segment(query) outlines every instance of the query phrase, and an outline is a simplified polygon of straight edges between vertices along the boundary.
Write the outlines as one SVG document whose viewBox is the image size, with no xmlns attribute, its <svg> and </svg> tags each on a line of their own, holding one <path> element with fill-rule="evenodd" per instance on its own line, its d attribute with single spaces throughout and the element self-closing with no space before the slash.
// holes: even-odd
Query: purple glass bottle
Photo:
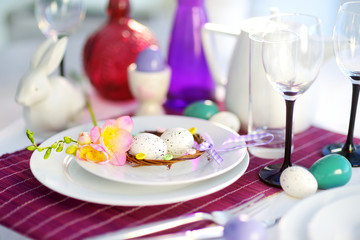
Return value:
<svg viewBox="0 0 360 240">
<path fill-rule="evenodd" d="M 130 17 L 130 0 L 109 0 L 108 3 L 107 13 L 109 17 L 106 23 L 88 38 L 83 51 L 83 61 L 85 71 L 94 87 L 101 96 L 107 99 L 117 101 L 125 101 L 133 99 L 129 86 L 127 69 L 129 65 L 135 61 L 138 54 L 151 45 L 157 45 L 157 40 L 155 34 L 145 26 L 136 21 Z"/>
<path fill-rule="evenodd" d="M 209 99 L 214 101 L 214 83 L 207 65 L 201 41 L 201 26 L 207 22 L 207 17 L 204 2 L 204 0 L 178 0 L 178 4 L 174 21 L 170 42 L 168 56 L 168 63 L 172 71 L 170 87 L 166 104 L 166 108 L 176 111 L 182 110 L 191 103 L 196 101 Z"/>
</svg>

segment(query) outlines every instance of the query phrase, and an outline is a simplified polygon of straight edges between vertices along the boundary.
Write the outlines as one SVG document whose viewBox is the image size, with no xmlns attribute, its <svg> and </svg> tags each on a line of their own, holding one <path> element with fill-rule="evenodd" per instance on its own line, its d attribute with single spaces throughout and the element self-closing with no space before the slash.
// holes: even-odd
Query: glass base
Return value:
<svg viewBox="0 0 360 240">
<path fill-rule="evenodd" d="M 322 154 L 325 156 L 331 154 L 339 154 L 347 158 L 353 167 L 360 167 L 360 145 L 355 145 L 355 151 L 349 153 L 342 150 L 344 143 L 333 143 L 335 144 L 330 144 L 326 146 L 322 149 Z"/>
<path fill-rule="evenodd" d="M 275 164 L 267 166 L 260 170 L 259 175 L 260 180 L 266 184 L 274 187 L 281 188 L 280 181 L 280 176 L 282 172 L 280 170 L 282 166 L 282 164 Z"/>
<path fill-rule="evenodd" d="M 248 151 L 253 155 L 259 158 L 266 159 L 273 159 L 280 158 L 284 156 L 284 147 L 282 148 L 271 148 L 264 146 L 266 147 L 252 147 L 248 148 Z"/>
<path fill-rule="evenodd" d="M 268 133 L 273 135 L 274 139 L 269 143 L 265 145 L 252 147 L 248 148 L 249 152 L 253 155 L 257 157 L 267 159 L 271 159 L 280 158 L 284 156 L 285 148 L 285 129 L 281 128 L 277 129 L 271 128 L 265 126 L 256 128 L 255 130 L 253 126 L 251 126 L 248 130 L 249 135 L 250 134 L 263 134 Z M 252 125 L 251 123 L 248 125 Z"/>
</svg>

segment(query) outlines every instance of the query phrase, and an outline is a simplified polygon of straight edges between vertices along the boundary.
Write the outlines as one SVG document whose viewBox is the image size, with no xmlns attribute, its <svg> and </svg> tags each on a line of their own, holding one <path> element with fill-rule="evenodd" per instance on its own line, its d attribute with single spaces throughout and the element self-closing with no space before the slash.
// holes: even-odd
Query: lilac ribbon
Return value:
<svg viewBox="0 0 360 240">
<path fill-rule="evenodd" d="M 223 158 L 219 155 L 217 151 L 215 150 L 214 145 L 208 142 L 204 141 L 199 146 L 198 150 L 201 151 L 207 151 L 215 161 L 219 164 L 221 164 L 223 162 Z"/>
<path fill-rule="evenodd" d="M 236 150 L 241 148 L 248 147 L 263 145 L 270 143 L 274 138 L 274 135 L 269 133 L 264 133 L 260 134 L 254 134 L 238 136 L 234 136 L 230 138 L 223 142 L 222 146 L 225 148 L 215 150 L 214 144 L 210 136 L 206 134 L 203 134 L 205 141 L 201 143 L 198 147 L 199 152 L 200 151 L 207 151 L 211 156 L 219 165 L 224 161 L 222 157 L 220 156 L 218 152 L 226 152 Z M 240 143 L 240 144 L 233 146 L 228 146 L 235 143 Z M 267 140 L 263 141 L 258 141 L 264 139 L 265 139 L 268 138 Z M 248 142 L 250 143 L 245 143 Z"/>
<path fill-rule="evenodd" d="M 230 147 L 227 147 L 223 149 L 219 149 L 218 151 L 229 151 L 239 149 L 245 147 L 250 147 L 268 144 L 269 143 L 274 139 L 274 135 L 270 133 L 263 133 L 259 134 L 254 134 L 238 136 L 234 136 L 230 138 L 223 142 L 222 146 L 229 145 L 235 143 L 244 143 L 246 144 L 241 144 Z M 264 139 L 265 139 L 268 138 L 267 140 L 263 141 L 258 141 Z"/>
</svg>

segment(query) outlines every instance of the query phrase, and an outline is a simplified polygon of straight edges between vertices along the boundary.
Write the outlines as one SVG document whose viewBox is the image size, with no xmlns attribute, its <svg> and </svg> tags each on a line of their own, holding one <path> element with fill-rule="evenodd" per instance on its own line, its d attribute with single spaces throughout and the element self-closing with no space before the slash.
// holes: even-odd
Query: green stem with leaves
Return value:
<svg viewBox="0 0 360 240">
<path fill-rule="evenodd" d="M 90 99 L 89 95 L 86 90 L 85 83 L 83 79 L 79 74 L 75 72 L 71 72 L 70 74 L 71 78 L 76 79 L 74 80 L 78 81 L 81 86 L 82 91 L 86 101 L 86 105 L 88 109 L 94 126 L 98 126 L 97 122 L 92 105 Z"/>
<path fill-rule="evenodd" d="M 64 137 L 63 140 L 59 140 L 54 143 L 50 146 L 44 147 L 38 147 L 36 143 L 35 142 L 34 136 L 34 132 L 32 132 L 28 129 L 27 128 L 26 134 L 28 138 L 31 142 L 33 145 L 27 147 L 27 150 L 31 151 L 35 151 L 36 150 L 40 152 L 45 151 L 44 159 L 48 159 L 53 149 L 56 149 L 56 152 L 60 152 L 63 150 L 64 144 L 64 143 L 68 144 L 73 143 L 77 143 L 77 141 L 67 136 Z"/>
</svg>

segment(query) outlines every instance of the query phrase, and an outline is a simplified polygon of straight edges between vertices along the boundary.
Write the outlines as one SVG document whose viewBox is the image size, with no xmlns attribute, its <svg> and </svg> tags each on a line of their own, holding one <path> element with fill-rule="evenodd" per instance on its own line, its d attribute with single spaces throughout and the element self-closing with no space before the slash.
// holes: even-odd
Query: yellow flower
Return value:
<svg viewBox="0 0 360 240">
<path fill-rule="evenodd" d="M 109 160 L 109 156 L 106 152 L 105 149 L 98 145 L 92 144 L 90 145 L 84 145 L 79 147 L 76 152 L 76 157 L 79 159 L 95 162 L 96 163 L 105 162 Z"/>
<path fill-rule="evenodd" d="M 130 149 L 133 139 L 131 132 L 133 127 L 133 123 L 132 119 L 128 116 L 124 116 L 115 120 L 113 119 L 106 121 L 102 128 L 97 126 L 92 129 L 90 133 L 91 138 L 94 143 L 99 145 L 105 149 L 106 153 L 108 153 L 110 157 L 110 162 L 114 165 L 124 165 L 126 161 L 126 152 Z"/>
</svg>

